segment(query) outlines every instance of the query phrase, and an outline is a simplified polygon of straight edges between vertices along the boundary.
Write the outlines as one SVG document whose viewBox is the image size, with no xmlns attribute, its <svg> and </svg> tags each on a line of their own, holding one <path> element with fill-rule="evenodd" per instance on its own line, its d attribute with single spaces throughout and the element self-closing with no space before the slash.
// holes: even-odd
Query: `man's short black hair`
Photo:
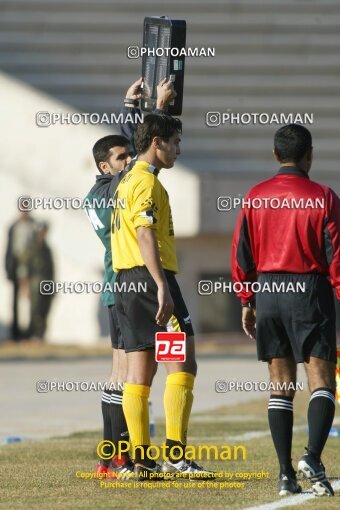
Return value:
<svg viewBox="0 0 340 510">
<path fill-rule="evenodd" d="M 122 147 L 129 146 L 129 141 L 126 137 L 119 135 L 108 135 L 98 140 L 93 147 L 92 152 L 97 166 L 100 171 L 99 164 L 101 162 L 105 162 L 109 159 L 110 153 L 110 149 L 117 146 Z"/>
<path fill-rule="evenodd" d="M 274 141 L 274 150 L 281 163 L 287 163 L 291 162 L 298 163 L 312 147 L 312 137 L 310 131 L 302 125 L 294 124 L 290 124 L 280 128 L 275 134 Z"/>
<path fill-rule="evenodd" d="M 182 133 L 182 124 L 180 120 L 165 114 L 150 114 L 144 118 L 144 122 L 138 125 L 135 132 L 134 139 L 135 147 L 138 154 L 144 154 L 149 148 L 153 138 L 157 136 L 160 137 L 163 141 L 168 142 L 170 137 L 177 133 Z"/>
</svg>

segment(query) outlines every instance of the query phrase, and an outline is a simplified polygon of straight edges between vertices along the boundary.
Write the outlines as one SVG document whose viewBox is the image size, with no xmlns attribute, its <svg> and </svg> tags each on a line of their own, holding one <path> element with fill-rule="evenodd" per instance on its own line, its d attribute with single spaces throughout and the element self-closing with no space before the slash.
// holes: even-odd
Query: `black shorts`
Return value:
<svg viewBox="0 0 340 510">
<path fill-rule="evenodd" d="M 125 352 L 141 351 L 154 348 L 155 342 L 155 336 L 156 332 L 177 331 L 185 332 L 188 337 L 194 335 L 190 316 L 184 301 L 174 273 L 170 271 L 165 270 L 167 280 L 169 288 L 174 304 L 174 310 L 171 319 L 166 327 L 160 326 L 156 323 L 155 318 L 159 307 L 157 296 L 157 286 L 151 275 L 145 266 L 140 266 L 130 269 L 125 269 L 118 272 L 116 281 L 115 292 L 115 301 L 117 310 L 117 314 L 123 339 Z M 145 291 L 134 292 L 133 289 L 137 289 L 137 284 L 146 289 Z M 123 290 L 131 290 L 128 292 L 123 292 Z"/>
<path fill-rule="evenodd" d="M 117 349 L 122 349 L 124 348 L 123 343 L 123 341 L 119 324 L 117 316 L 116 306 L 111 304 L 108 308 L 109 318 L 109 322 L 111 341 L 112 348 Z"/>
<path fill-rule="evenodd" d="M 256 334 L 258 359 L 265 361 L 275 358 L 294 356 L 296 363 L 305 362 L 311 356 L 334 362 L 336 362 L 336 319 L 333 290 L 327 278 L 323 275 L 315 273 L 306 274 L 270 273 L 263 273 L 258 275 L 258 281 L 262 286 L 266 281 L 270 285 L 274 282 L 287 284 L 291 282 L 296 289 L 296 282 L 305 283 L 305 292 L 259 292 L 256 296 Z"/>
</svg>

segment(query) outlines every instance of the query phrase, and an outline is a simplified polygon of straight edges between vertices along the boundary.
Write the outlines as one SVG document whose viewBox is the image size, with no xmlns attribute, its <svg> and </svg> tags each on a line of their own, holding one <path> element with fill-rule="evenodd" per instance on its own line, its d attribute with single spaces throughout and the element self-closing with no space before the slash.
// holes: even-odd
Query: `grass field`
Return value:
<svg viewBox="0 0 340 510">
<path fill-rule="evenodd" d="M 205 481 L 200 488 L 197 481 L 185 483 L 179 479 L 179 487 L 164 488 L 166 482 L 158 483 L 158 487 L 150 489 L 139 484 L 138 488 L 102 488 L 99 480 L 76 478 L 76 472 L 93 472 L 96 461 L 95 447 L 101 439 L 101 432 L 86 432 L 48 440 L 19 443 L 0 447 L 0 508 L 13 509 L 98 509 L 111 508 L 142 509 L 188 508 L 241 509 L 277 500 L 277 466 L 271 439 L 267 433 L 267 400 L 218 409 L 215 413 L 193 415 L 188 442 L 193 445 L 205 444 L 226 445 L 244 445 L 247 453 L 247 460 L 229 461 L 201 461 L 204 466 L 215 471 L 233 473 L 233 481 L 243 484 L 242 488 L 208 488 Z M 304 429 L 307 398 L 305 393 L 297 396 L 295 406 L 295 426 L 303 428 L 294 434 L 293 458 L 295 465 L 306 443 L 306 433 Z M 329 438 L 323 457 L 329 478 L 340 479 L 340 438 Z M 324 509 L 333 510 L 340 508 L 340 492 L 333 498 L 314 499 L 303 504 L 303 508 L 314 510 Z M 267 479 L 242 480 L 236 473 L 257 473 L 263 471 L 270 475 Z M 157 422 L 154 444 L 161 444 L 164 432 L 164 423 Z M 303 490 L 310 491 L 309 482 L 302 482 Z M 246 439 L 241 436 L 252 432 L 257 436 Z M 340 414 L 337 405 L 337 418 Z M 218 487 L 222 480 L 217 480 Z"/>
</svg>

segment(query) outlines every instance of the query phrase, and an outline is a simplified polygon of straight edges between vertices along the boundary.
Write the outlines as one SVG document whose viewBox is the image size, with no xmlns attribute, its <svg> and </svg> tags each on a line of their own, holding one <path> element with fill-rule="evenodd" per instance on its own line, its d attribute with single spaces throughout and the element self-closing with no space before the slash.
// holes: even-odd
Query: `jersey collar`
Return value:
<svg viewBox="0 0 340 510">
<path fill-rule="evenodd" d="M 285 174 L 294 175 L 302 177 L 309 179 L 309 177 L 307 173 L 298 167 L 296 166 L 281 166 L 279 170 L 276 175 L 281 175 Z"/>
<path fill-rule="evenodd" d="M 159 174 L 159 170 L 153 165 L 152 165 L 145 161 L 140 160 L 136 160 L 134 167 L 136 167 L 143 170 L 148 170 L 148 171 L 156 176 Z"/>
<path fill-rule="evenodd" d="M 147 168 L 148 171 L 156 176 L 159 174 L 159 170 L 154 166 L 150 164 L 149 164 Z"/>
</svg>

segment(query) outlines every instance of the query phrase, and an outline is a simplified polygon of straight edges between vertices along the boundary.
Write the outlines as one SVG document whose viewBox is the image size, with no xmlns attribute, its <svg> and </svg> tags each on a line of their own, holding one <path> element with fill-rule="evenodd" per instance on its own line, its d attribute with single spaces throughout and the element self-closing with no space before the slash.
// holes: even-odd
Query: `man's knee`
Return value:
<svg viewBox="0 0 340 510">
<path fill-rule="evenodd" d="M 139 351 L 135 352 L 127 353 L 127 373 L 126 382 L 132 384 L 148 386 L 151 386 L 154 375 L 157 368 L 156 366 L 154 350 L 148 350 L 146 351 Z"/>
<path fill-rule="evenodd" d="M 123 383 L 126 381 L 127 375 L 127 356 L 124 350 L 119 348 L 118 353 L 118 373 L 117 378 L 119 382 Z"/>
<path fill-rule="evenodd" d="M 196 378 L 198 368 L 197 363 L 194 357 L 191 358 L 187 359 L 185 359 L 187 360 L 183 363 L 174 364 L 173 362 L 171 365 L 171 371 L 172 373 L 177 372 L 186 372 L 191 374 L 195 376 Z"/>
<path fill-rule="evenodd" d="M 130 375 L 130 377 L 128 373 L 126 383 L 131 384 L 138 385 L 147 386 L 151 387 L 150 377 L 136 374 Z"/>
<path fill-rule="evenodd" d="M 153 367 L 150 371 L 138 370 L 140 371 L 132 370 L 127 370 L 126 382 L 130 384 L 133 384 L 147 386 L 151 387 L 155 373 L 158 370 Z"/>
<path fill-rule="evenodd" d="M 110 383 L 116 384 L 119 380 L 119 367 L 118 354 L 118 350 L 117 348 L 113 348 L 112 353 L 112 367 L 110 379 Z"/>
<path fill-rule="evenodd" d="M 274 387 L 271 391 L 271 395 L 282 395 L 294 398 L 295 394 L 296 376 L 297 369 L 295 360 L 290 357 L 285 358 L 274 358 L 269 361 L 268 365 L 270 376 L 270 381 Z"/>
<path fill-rule="evenodd" d="M 187 338 L 186 354 L 185 371 L 194 375 L 195 376 L 197 375 L 197 371 L 198 369 L 195 354 L 195 345 L 194 338 L 195 337 L 191 336 Z"/>
<path fill-rule="evenodd" d="M 305 362 L 305 367 L 307 375 L 310 392 L 312 392 L 319 388 L 327 388 L 334 392 L 335 390 L 335 370 L 336 366 L 335 363 L 325 360 L 313 357 L 310 357 L 308 361 Z"/>
</svg>

